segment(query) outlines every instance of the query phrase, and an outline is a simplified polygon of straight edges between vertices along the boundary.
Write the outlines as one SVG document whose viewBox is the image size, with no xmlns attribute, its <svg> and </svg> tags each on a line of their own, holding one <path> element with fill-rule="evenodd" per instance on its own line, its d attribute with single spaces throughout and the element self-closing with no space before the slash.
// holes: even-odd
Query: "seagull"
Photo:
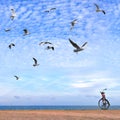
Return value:
<svg viewBox="0 0 120 120">
<path fill-rule="evenodd" d="M 10 17 L 12 21 L 16 16 L 15 10 L 13 9 L 11 9 L 11 16 Z"/>
<path fill-rule="evenodd" d="M 6 33 L 7 32 L 12 30 L 10 29 L 9 27 L 8 29 L 4 29 Z"/>
<path fill-rule="evenodd" d="M 34 58 L 33 57 L 34 63 L 33 65 L 34 67 L 40 65 L 36 62 L 38 61 Z"/>
<path fill-rule="evenodd" d="M 71 26 L 70 30 L 72 30 L 75 24 L 77 23 L 77 19 L 75 19 L 71 22 Z"/>
<path fill-rule="evenodd" d="M 19 77 L 15 75 L 14 77 L 15 77 L 17 81 L 19 79 Z"/>
<path fill-rule="evenodd" d="M 86 41 L 81 47 L 79 46 L 74 42 L 70 39 L 69 40 L 70 42 L 73 46 L 74 47 L 77 49 L 72 50 L 77 53 L 78 52 L 84 50 L 84 48 L 83 48 L 87 43 Z"/>
<path fill-rule="evenodd" d="M 12 46 L 16 46 L 14 45 L 16 44 L 12 43 L 8 46 L 10 50 L 12 47 Z"/>
<path fill-rule="evenodd" d="M 55 8 L 49 8 L 51 9 L 44 11 L 47 12 L 49 13 L 51 11 L 57 9 Z"/>
<path fill-rule="evenodd" d="M 39 45 L 44 44 L 42 45 L 47 44 L 53 44 L 50 42 L 40 42 Z"/>
<path fill-rule="evenodd" d="M 54 47 L 52 46 L 47 46 L 46 50 L 47 48 L 47 50 L 51 49 L 54 50 Z"/>
<path fill-rule="evenodd" d="M 30 34 L 28 30 L 27 29 L 23 29 L 24 33 L 23 37 L 24 36 Z"/>
<path fill-rule="evenodd" d="M 103 12 L 101 13 L 106 14 L 106 12 L 104 10 L 100 9 L 98 5 L 95 3 L 94 4 L 96 7 L 96 12 Z"/>
</svg>

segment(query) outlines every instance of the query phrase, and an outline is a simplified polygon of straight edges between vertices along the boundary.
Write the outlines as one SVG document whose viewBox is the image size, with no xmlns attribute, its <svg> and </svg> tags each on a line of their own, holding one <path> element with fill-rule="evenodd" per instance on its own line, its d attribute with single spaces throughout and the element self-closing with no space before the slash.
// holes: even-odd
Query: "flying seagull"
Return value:
<svg viewBox="0 0 120 120">
<path fill-rule="evenodd" d="M 106 14 L 106 12 L 104 10 L 100 9 L 98 5 L 95 3 L 94 4 L 96 7 L 96 12 L 103 12 L 101 13 Z"/>
<path fill-rule="evenodd" d="M 8 28 L 3 30 L 6 32 L 12 31 L 10 30 L 12 29 Z"/>
<path fill-rule="evenodd" d="M 47 44 L 53 44 L 50 42 L 40 42 L 39 45 L 41 45 L 44 44 L 42 45 Z"/>
<path fill-rule="evenodd" d="M 23 36 L 30 34 L 28 30 L 27 29 L 23 29 L 24 33 Z"/>
<path fill-rule="evenodd" d="M 11 20 L 15 20 L 14 19 L 16 16 L 15 10 L 13 9 L 11 9 L 11 17 L 10 15 Z"/>
<path fill-rule="evenodd" d="M 38 61 L 34 58 L 33 57 L 34 63 L 33 65 L 34 67 L 40 65 L 36 62 Z"/>
<path fill-rule="evenodd" d="M 49 13 L 51 11 L 57 9 L 55 8 L 49 8 L 51 9 L 44 11 L 47 12 Z"/>
<path fill-rule="evenodd" d="M 52 46 L 47 46 L 47 48 L 45 49 L 50 50 L 48 49 L 54 50 L 54 47 Z"/>
<path fill-rule="evenodd" d="M 70 30 L 72 30 L 75 24 L 77 23 L 77 19 L 75 19 L 71 22 L 71 26 Z"/>
<path fill-rule="evenodd" d="M 17 81 L 19 79 L 19 77 L 15 75 L 14 77 L 15 77 Z"/>
<path fill-rule="evenodd" d="M 12 43 L 8 46 L 10 50 L 12 47 L 12 46 L 16 46 L 14 45 L 16 44 Z"/>
<path fill-rule="evenodd" d="M 88 43 L 86 41 L 81 47 L 79 46 L 74 42 L 70 39 L 69 40 L 70 42 L 73 46 L 74 47 L 77 49 L 72 50 L 77 53 L 78 52 L 84 50 L 84 46 Z"/>
</svg>

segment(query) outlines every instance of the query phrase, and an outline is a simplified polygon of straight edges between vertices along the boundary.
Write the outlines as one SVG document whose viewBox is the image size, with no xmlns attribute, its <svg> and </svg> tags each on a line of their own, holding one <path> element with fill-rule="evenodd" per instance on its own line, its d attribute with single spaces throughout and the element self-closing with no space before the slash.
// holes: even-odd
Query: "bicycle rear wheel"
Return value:
<svg viewBox="0 0 120 120">
<path fill-rule="evenodd" d="M 110 106 L 110 104 L 108 100 L 106 99 L 103 101 L 102 97 L 98 102 L 98 104 L 99 108 L 103 110 L 107 110 Z"/>
</svg>

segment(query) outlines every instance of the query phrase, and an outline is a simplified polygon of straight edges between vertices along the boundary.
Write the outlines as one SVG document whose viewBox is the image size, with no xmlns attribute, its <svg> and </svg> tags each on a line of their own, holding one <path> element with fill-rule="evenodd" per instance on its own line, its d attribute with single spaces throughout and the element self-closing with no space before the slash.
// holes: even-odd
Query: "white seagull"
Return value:
<svg viewBox="0 0 120 120">
<path fill-rule="evenodd" d="M 77 48 L 73 50 L 73 51 L 77 53 L 78 52 L 84 50 L 84 46 L 88 43 L 86 41 L 81 47 L 79 46 L 74 42 L 70 39 L 69 40 L 73 47 Z"/>
<path fill-rule="evenodd" d="M 70 30 L 72 30 L 75 24 L 77 23 L 77 19 L 75 19 L 71 22 L 71 26 Z"/>
<path fill-rule="evenodd" d="M 24 33 L 23 36 L 28 35 L 30 34 L 28 30 L 27 29 L 23 29 Z"/>
<path fill-rule="evenodd" d="M 16 18 L 16 13 L 14 9 L 11 9 L 11 17 L 10 15 L 11 20 L 14 20 L 15 16 Z"/>
<path fill-rule="evenodd" d="M 6 32 L 12 31 L 10 30 L 12 29 L 8 28 L 3 30 Z"/>
<path fill-rule="evenodd" d="M 8 46 L 10 50 L 12 47 L 12 46 L 16 46 L 14 45 L 16 44 L 12 43 Z"/>
<path fill-rule="evenodd" d="M 34 62 L 33 66 L 36 67 L 34 66 L 39 66 L 39 64 L 38 64 L 36 59 L 34 58 L 33 57 Z"/>
<path fill-rule="evenodd" d="M 106 12 L 104 10 L 100 9 L 98 5 L 95 3 L 94 4 L 96 7 L 96 12 L 103 12 L 101 13 L 106 14 Z"/>
</svg>

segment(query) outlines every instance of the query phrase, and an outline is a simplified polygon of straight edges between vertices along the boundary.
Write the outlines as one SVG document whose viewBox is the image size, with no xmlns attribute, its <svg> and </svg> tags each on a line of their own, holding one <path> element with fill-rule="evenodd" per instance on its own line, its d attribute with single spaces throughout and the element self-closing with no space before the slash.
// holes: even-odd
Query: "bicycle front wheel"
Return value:
<svg viewBox="0 0 120 120">
<path fill-rule="evenodd" d="M 110 104 L 108 100 L 106 99 L 103 100 L 102 97 L 98 102 L 98 104 L 99 108 L 103 110 L 107 110 L 110 106 Z"/>
</svg>

